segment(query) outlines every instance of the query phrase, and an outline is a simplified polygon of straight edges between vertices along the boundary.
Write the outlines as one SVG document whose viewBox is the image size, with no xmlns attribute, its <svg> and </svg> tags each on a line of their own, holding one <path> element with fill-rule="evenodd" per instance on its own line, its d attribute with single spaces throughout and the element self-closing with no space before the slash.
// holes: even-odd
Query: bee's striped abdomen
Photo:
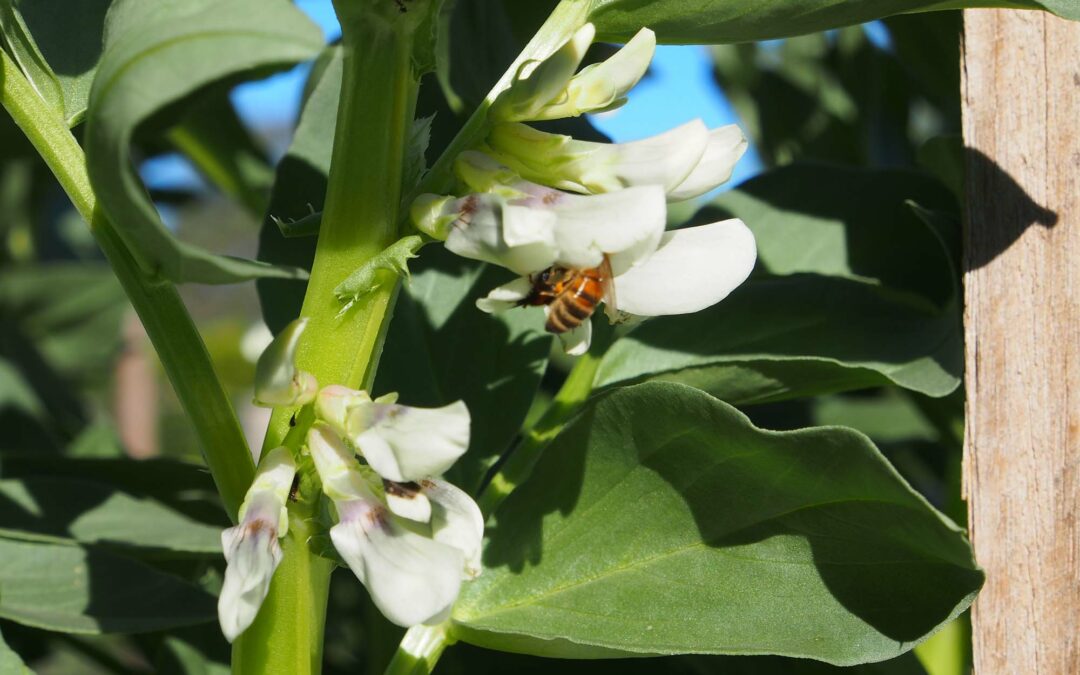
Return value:
<svg viewBox="0 0 1080 675">
<path fill-rule="evenodd" d="M 565 333 L 579 326 L 592 315 L 603 298 L 603 277 L 598 269 L 579 270 L 576 275 L 566 283 L 564 288 L 550 304 L 546 325 L 546 331 L 554 333 Z"/>
</svg>

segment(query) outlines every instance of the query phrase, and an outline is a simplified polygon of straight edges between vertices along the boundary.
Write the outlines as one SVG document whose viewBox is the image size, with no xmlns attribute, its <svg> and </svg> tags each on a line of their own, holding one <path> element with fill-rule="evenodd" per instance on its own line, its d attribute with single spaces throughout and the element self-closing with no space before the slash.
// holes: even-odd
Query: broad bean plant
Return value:
<svg viewBox="0 0 1080 675">
<path fill-rule="evenodd" d="M 336 652 L 355 665 L 352 672 L 923 672 L 909 652 L 944 626 L 957 627 L 984 580 L 944 483 L 962 426 L 957 146 L 943 134 L 918 150 L 922 170 L 787 164 L 814 147 L 825 159 L 872 165 L 888 131 L 907 136 L 912 100 L 949 132 L 956 86 L 932 65 L 902 76 L 880 64 L 931 41 L 919 12 L 974 5 L 920 0 L 334 0 L 341 40 L 328 45 L 319 29 L 288 0 L 0 0 L 0 101 L 14 125 L 0 151 L 43 163 L 85 224 L 153 344 L 208 471 L 168 461 L 80 458 L 60 427 L 56 460 L 0 450 L 0 671 L 21 672 L 34 629 L 57 635 L 124 634 L 165 672 L 211 672 L 230 652 L 232 673 L 317 673 Z M 659 43 L 711 45 L 717 74 L 742 121 L 710 129 L 699 119 L 644 139 L 613 144 L 588 123 L 634 100 Z M 271 410 L 262 448 L 249 448 L 233 400 L 177 287 L 254 282 L 272 339 L 253 367 L 254 404 Z M 181 238 L 136 165 L 162 143 L 185 156 L 220 193 L 263 222 L 255 259 L 218 252 Z M 312 63 L 291 144 L 273 167 L 231 107 L 233 86 L 301 63 Z M 75 317 L 95 311 L 86 277 L 39 292 Z M 768 172 L 718 197 L 751 139 Z M 896 14 L 888 56 L 852 25 Z M 106 649 L 65 637 L 112 672 L 144 672 Z M 988 2 L 1080 18 L 1075 2 Z M 868 85 L 929 84 L 917 95 L 870 99 Z M 930 459 L 888 444 L 914 435 L 943 451 Z M 39 291 L 0 278 L 4 304 Z M 363 589 L 346 613 L 334 588 Z"/>
</svg>

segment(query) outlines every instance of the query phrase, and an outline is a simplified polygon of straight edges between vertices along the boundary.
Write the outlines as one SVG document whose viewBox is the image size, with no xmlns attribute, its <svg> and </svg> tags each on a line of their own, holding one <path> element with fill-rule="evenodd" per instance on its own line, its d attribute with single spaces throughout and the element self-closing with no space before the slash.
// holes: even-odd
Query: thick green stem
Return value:
<svg viewBox="0 0 1080 675">
<path fill-rule="evenodd" d="M 201 442 L 205 458 L 230 517 L 234 519 L 254 473 L 254 464 L 231 403 L 217 376 L 204 343 L 173 284 L 151 277 L 142 271 L 99 209 L 87 175 L 83 151 L 69 130 L 62 115 L 45 104 L 6 53 L 0 51 L 0 101 L 40 154 L 90 228 L 139 316 L 156 350 L 160 360 Z"/>
<path fill-rule="evenodd" d="M 397 239 L 404 160 L 418 92 L 418 79 L 413 69 L 414 37 L 428 9 L 426 0 L 413 0 L 403 14 L 394 3 L 365 0 L 335 0 L 343 34 L 344 70 L 329 180 L 314 262 L 301 314 L 310 320 L 297 353 L 297 367 L 314 374 L 321 386 L 333 384 L 370 389 L 398 287 L 392 273 L 375 290 L 359 298 L 343 316 L 334 290 L 343 280 Z M 233 673 L 319 673 L 321 669 L 325 610 L 332 564 L 315 554 L 305 533 L 312 529 L 313 505 L 302 497 L 300 501 L 290 505 L 290 535 L 284 543 L 284 562 L 277 571 L 259 618 L 234 644 Z M 300 443 L 311 416 L 301 414 L 290 427 L 294 410 L 274 410 L 264 448 Z"/>
</svg>

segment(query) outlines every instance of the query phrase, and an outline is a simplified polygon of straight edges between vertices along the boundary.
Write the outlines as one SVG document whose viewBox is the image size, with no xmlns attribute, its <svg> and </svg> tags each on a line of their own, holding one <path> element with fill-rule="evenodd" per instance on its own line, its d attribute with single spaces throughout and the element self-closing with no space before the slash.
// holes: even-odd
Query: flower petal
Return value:
<svg viewBox="0 0 1080 675">
<path fill-rule="evenodd" d="M 617 144 L 577 141 L 568 136 L 543 132 L 521 124 L 497 124 L 489 135 L 488 142 L 498 154 L 499 159 L 526 179 L 564 189 L 590 193 L 610 192 L 637 185 L 660 185 L 669 191 L 685 180 L 701 159 L 709 140 L 709 131 L 701 120 L 694 120 L 666 132 L 643 140 Z"/>
<path fill-rule="evenodd" d="M 666 224 L 666 203 L 663 187 L 656 185 L 627 188 L 618 192 L 584 196 L 560 193 L 558 198 L 550 200 L 550 206 L 559 217 L 554 231 L 558 252 L 558 263 L 572 268 L 590 268 L 600 266 L 606 253 L 611 263 L 613 273 L 618 275 L 652 253 L 658 245 Z"/>
<path fill-rule="evenodd" d="M 528 296 L 532 289 L 532 283 L 528 277 L 521 277 L 490 291 L 487 296 L 476 301 L 476 306 L 481 310 L 488 313 L 497 313 L 518 307 L 520 302 Z"/>
<path fill-rule="evenodd" d="M 359 406 L 351 412 L 349 420 L 350 438 L 363 454 L 372 469 L 385 479 L 397 482 L 410 482 L 444 473 L 468 448 L 470 432 L 470 415 L 463 401 L 435 409 L 415 408 L 395 404 L 391 405 L 374 404 Z"/>
<path fill-rule="evenodd" d="M 747 141 L 738 125 L 729 125 L 712 130 L 700 161 L 691 173 L 675 188 L 669 191 L 668 200 L 673 201 L 685 200 L 702 195 L 729 180 L 736 164 L 747 149 Z"/>
<path fill-rule="evenodd" d="M 394 514 L 413 521 L 424 523 L 430 523 L 432 515 L 432 505 L 426 494 L 422 491 L 421 486 L 415 483 L 397 483 L 393 481 L 384 480 L 384 492 L 387 504 L 390 509 Z"/>
<path fill-rule="evenodd" d="M 701 160 L 709 138 L 708 129 L 700 119 L 696 119 L 650 138 L 611 146 L 615 154 L 613 170 L 622 186 L 647 185 L 661 185 L 668 192 L 686 179 Z"/>
<path fill-rule="evenodd" d="M 392 623 L 407 627 L 431 621 L 444 615 L 456 599 L 460 589 L 464 556 L 459 549 L 412 532 L 398 523 L 393 515 L 377 502 L 365 500 L 338 503 L 340 522 L 330 530 L 331 539 L 338 552 L 368 590 L 376 606 Z"/>
<path fill-rule="evenodd" d="M 580 325 L 570 331 L 557 334 L 565 353 L 574 356 L 579 356 L 585 354 L 588 350 L 591 343 L 592 325 L 591 320 L 586 320 Z M 550 310 L 546 306 L 545 311 Z"/>
<path fill-rule="evenodd" d="M 433 506 L 431 522 L 434 540 L 453 546 L 464 553 L 464 572 L 467 578 L 477 578 L 482 571 L 481 552 L 484 529 L 484 518 L 476 502 L 465 492 L 447 481 L 436 479 L 428 479 L 420 482 L 421 487 L 430 500 Z"/>
<path fill-rule="evenodd" d="M 273 574 L 280 562 L 282 555 L 279 543 L 279 527 L 281 503 L 272 492 L 260 491 L 245 499 L 245 515 L 240 524 L 224 531 L 221 538 L 227 564 L 218 603 L 219 622 L 226 639 L 231 642 L 253 622 L 267 594 Z"/>
<path fill-rule="evenodd" d="M 619 311 L 642 316 L 652 316 L 693 313 L 719 302 L 748 277 L 756 261 L 756 244 L 752 233 L 739 219 L 725 221 L 666 233 L 655 253 L 644 262 L 615 279 L 615 292 Z"/>
<path fill-rule="evenodd" d="M 334 501 L 365 499 L 375 499 L 374 494 L 364 478 L 353 452 L 330 426 L 321 422 L 316 422 L 309 430 L 307 436 L 307 446 L 322 484 L 323 492 Z"/>
<path fill-rule="evenodd" d="M 446 248 L 459 256 L 496 264 L 524 275 L 546 268 L 554 262 L 556 254 L 554 235 L 556 216 L 551 211 L 506 205 L 501 197 L 491 194 L 473 194 L 462 200 L 462 214 L 450 231 L 446 240 Z"/>
</svg>

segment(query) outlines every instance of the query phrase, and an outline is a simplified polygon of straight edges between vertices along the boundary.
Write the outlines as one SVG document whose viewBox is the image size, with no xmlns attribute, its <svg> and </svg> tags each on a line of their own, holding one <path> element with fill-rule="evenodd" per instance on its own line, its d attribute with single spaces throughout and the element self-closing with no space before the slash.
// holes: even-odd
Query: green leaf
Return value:
<svg viewBox="0 0 1080 675">
<path fill-rule="evenodd" d="M 466 585 L 454 611 L 454 636 L 490 648 L 561 657 L 688 653 L 785 655 L 850 665 L 897 657 L 970 605 L 984 579 L 960 530 L 909 488 L 862 434 L 838 427 L 776 433 L 755 428 L 739 411 L 695 389 L 671 384 L 645 384 L 601 396 L 561 433 L 541 458 L 529 480 L 503 503 L 484 554 L 485 574 Z"/>
<path fill-rule="evenodd" d="M 564 675 L 855 675 L 927 675 L 912 652 L 884 662 L 841 668 L 811 660 L 764 656 L 741 657 L 724 656 L 684 655 L 656 658 L 590 659 L 586 660 L 552 659 L 483 649 L 461 643 L 442 655 L 439 666 L 447 672 L 472 673 L 513 673 L 517 675 L 549 675 L 554 672 Z"/>
<path fill-rule="evenodd" d="M 153 670 L 160 675 L 227 675 L 231 672 L 229 664 L 229 646 L 222 635 L 218 625 L 214 623 L 171 631 L 163 640 L 158 650 Z"/>
<path fill-rule="evenodd" d="M 448 473 L 449 479 L 472 492 L 496 457 L 504 452 L 521 427 L 546 365 L 552 338 L 543 332 L 542 315 L 537 312 L 509 312 L 494 316 L 478 311 L 474 301 L 506 280 L 498 269 L 456 257 L 439 245 L 423 249 L 409 281 L 399 296 L 374 387 L 377 393 L 400 392 L 402 401 L 415 406 L 439 406 L 464 399 L 472 417 L 470 448 Z"/>
<path fill-rule="evenodd" d="M 196 586 L 133 560 L 102 550 L 72 546 L 18 541 L 0 538 L 0 617 L 36 628 L 69 633 L 121 633 L 146 632 L 210 621 L 216 616 L 215 598 Z"/>
<path fill-rule="evenodd" d="M 719 305 L 699 313 L 652 320 L 619 341 L 607 352 L 597 375 L 597 386 L 611 386 L 651 379 L 680 382 L 695 386 L 735 404 L 758 403 L 892 383 L 932 396 L 945 396 L 959 385 L 962 372 L 961 331 L 956 313 L 932 314 L 914 307 L 869 284 L 814 275 L 796 275 L 789 277 L 749 281 Z"/>
<path fill-rule="evenodd" d="M 219 530 L 229 526 L 209 472 L 202 466 L 165 459 L 149 459 L 145 460 L 57 457 L 44 456 L 40 453 L 28 454 L 8 454 L 0 454 L 0 479 L 64 478 L 84 480 L 107 485 L 136 497 L 143 497 L 151 499 L 200 522 L 212 525 Z"/>
<path fill-rule="evenodd" d="M 32 671 L 27 667 L 19 655 L 5 643 L 2 635 L 0 635 L 0 675 L 32 675 Z"/>
<path fill-rule="evenodd" d="M 12 408 L 32 417 L 44 416 L 44 405 L 35 391 L 15 365 L 5 359 L 0 359 L 0 409 Z"/>
<path fill-rule="evenodd" d="M 597 25 L 597 39 L 614 42 L 625 42 L 641 27 L 653 28 L 660 42 L 679 44 L 707 44 L 736 43 L 787 37 L 862 23 L 897 14 L 948 8 L 955 9 L 974 7 L 1008 7 L 1020 9 L 1044 9 L 1068 19 L 1080 19 L 1080 5 L 1074 0 L 1016 0 L 1012 1 L 986 0 L 943 2 L 935 0 L 777 0 L 771 3 L 756 0 L 594 0 L 589 18 Z"/>
<path fill-rule="evenodd" d="M 0 311 L 9 327 L 17 326 L 21 334 L 35 346 L 45 360 L 62 376 L 80 384 L 96 383 L 109 373 L 120 347 L 120 327 L 122 319 L 129 306 L 122 289 L 108 265 L 96 263 L 55 263 L 10 267 L 0 272 Z"/>
<path fill-rule="evenodd" d="M 128 547 L 191 553 L 217 553 L 221 551 L 220 529 L 197 522 L 168 508 L 152 499 L 136 497 L 103 484 L 71 478 L 34 477 L 30 478 L 0 480 L 0 537 L 61 542 L 96 543 Z"/>
<path fill-rule="evenodd" d="M 258 259 L 268 263 L 310 269 L 314 257 L 316 238 L 285 238 L 274 219 L 286 222 L 299 221 L 322 209 L 326 191 L 342 76 L 342 51 L 340 47 L 331 47 L 324 51 L 307 83 L 308 93 L 290 146 L 277 168 L 268 210 L 260 232 Z M 264 320 L 275 335 L 299 315 L 306 290 L 305 280 L 259 279 L 256 284 Z"/>
<path fill-rule="evenodd" d="M 758 248 L 758 271 L 776 275 L 810 273 L 857 280 L 910 293 L 940 308 L 952 301 L 956 293 L 950 243 L 959 239 L 959 229 L 930 228 L 906 202 L 913 201 L 925 209 L 958 214 L 957 201 L 943 185 L 927 175 L 904 170 L 858 169 L 825 165 L 803 164 L 779 168 L 754 178 L 715 199 L 695 216 L 694 222 L 713 222 L 730 216 L 742 219 L 755 235 Z"/>
<path fill-rule="evenodd" d="M 45 60 L 33 38 L 19 10 L 14 4 L 14 0 L 0 0 L 0 30 L 3 36 L 3 41 L 24 74 L 40 97 L 59 114 L 64 114 L 63 92 L 56 77 Z"/>
<path fill-rule="evenodd" d="M 722 302 L 697 314 L 651 319 L 614 344 L 599 367 L 597 386 L 611 386 L 653 378 L 693 385 L 732 403 L 756 403 L 892 383 L 931 396 L 944 396 L 958 387 L 962 373 L 961 327 L 952 254 L 959 233 L 944 218 L 929 226 L 909 203 L 913 198 L 948 213 L 956 208 L 949 191 L 928 177 L 905 171 L 876 171 L 805 165 L 782 168 L 763 175 L 718 198 L 696 215 L 693 222 L 708 222 L 739 216 L 755 233 L 759 257 L 757 274 Z"/>
<path fill-rule="evenodd" d="M 103 25 L 112 0 L 80 0 L 76 3 L 65 0 L 0 0 L 0 20 L 6 40 L 16 60 L 42 98 L 61 114 L 70 127 L 79 124 L 86 110 L 88 95 L 101 56 Z"/>
<path fill-rule="evenodd" d="M 274 172 L 262 149 L 240 119 L 226 93 L 222 91 L 204 97 L 193 105 L 178 125 L 169 130 L 167 137 L 171 144 L 184 154 L 207 180 L 229 198 L 236 200 L 256 216 L 261 218 L 265 210 Z"/>
<path fill-rule="evenodd" d="M 138 126 L 204 87 L 241 74 L 265 73 L 314 57 L 323 46 L 322 34 L 301 11 L 283 0 L 232 0 L 214 3 L 168 3 L 153 10 L 111 12 L 106 48 L 91 92 L 86 135 L 87 162 L 92 183 L 102 207 L 142 268 L 177 282 L 228 283 L 264 276 L 296 278 L 304 276 L 303 270 L 277 267 L 256 261 L 218 255 L 176 239 L 163 224 L 133 169 L 130 144 Z M 136 3 L 126 2 L 120 8 L 137 7 Z"/>
<path fill-rule="evenodd" d="M 99 384 L 110 371 L 119 349 L 119 330 L 122 315 L 128 304 L 113 273 L 104 264 L 67 263 L 63 264 L 11 266 L 0 272 L 0 312 L 5 328 L 0 334 L 0 395 L 10 412 L 21 414 L 0 443 L 5 448 L 32 447 L 38 450 L 63 447 L 83 429 L 88 417 L 78 394 L 79 387 Z"/>
</svg>

